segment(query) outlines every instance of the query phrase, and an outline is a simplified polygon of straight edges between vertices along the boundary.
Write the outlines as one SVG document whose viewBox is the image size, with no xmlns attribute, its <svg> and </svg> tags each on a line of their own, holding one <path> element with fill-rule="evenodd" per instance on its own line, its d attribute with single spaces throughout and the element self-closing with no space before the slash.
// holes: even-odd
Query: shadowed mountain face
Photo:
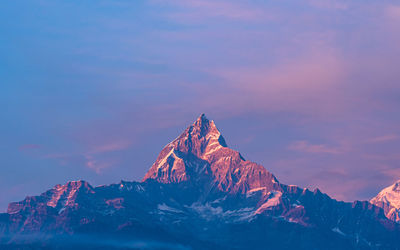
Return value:
<svg viewBox="0 0 400 250">
<path fill-rule="evenodd" d="M 93 187 L 83 181 L 70 182 L 63 186 L 59 185 L 39 196 L 29 197 L 22 201 L 10 204 L 7 213 L 0 215 L 0 243 L 3 248 L 14 249 L 54 249 L 129 249 L 142 248 L 157 249 L 267 249 L 271 248 L 284 249 L 399 249 L 400 225 L 385 217 L 384 210 L 367 202 L 344 203 L 336 201 L 318 190 L 312 191 L 295 186 L 282 184 L 262 166 L 246 160 L 236 151 L 229 148 L 214 123 L 202 115 L 177 138 L 165 146 L 144 178 L 142 182 L 124 182 L 105 186 Z"/>
</svg>

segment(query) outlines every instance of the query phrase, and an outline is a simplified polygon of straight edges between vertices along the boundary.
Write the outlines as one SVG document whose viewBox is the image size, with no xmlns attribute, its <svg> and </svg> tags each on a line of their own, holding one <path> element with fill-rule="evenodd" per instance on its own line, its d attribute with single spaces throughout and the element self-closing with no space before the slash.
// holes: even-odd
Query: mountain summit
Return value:
<svg viewBox="0 0 400 250">
<path fill-rule="evenodd" d="M 141 182 L 125 181 L 115 184 L 93 187 L 85 181 L 73 181 L 63 185 L 58 185 L 40 195 L 28 197 L 22 201 L 10 203 L 7 213 L 0 214 L 0 249 L 177 249 L 362 249 L 400 249 L 400 225 L 385 217 L 384 210 L 366 201 L 356 201 L 352 203 L 336 201 L 317 189 L 313 191 L 295 186 L 282 184 L 262 166 L 244 159 L 239 152 L 229 148 L 214 122 L 203 114 L 178 137 L 165 146 Z M 396 206 L 400 184 L 395 184 L 376 199 Z"/>
<path fill-rule="evenodd" d="M 251 190 L 258 189 L 264 189 L 268 191 L 280 189 L 277 179 L 263 167 L 255 163 L 245 160 L 240 153 L 232 149 L 228 148 L 224 138 L 213 121 L 208 119 L 203 113 L 195 122 L 186 129 L 183 133 L 170 143 L 165 146 L 150 169 L 145 176 L 143 180 L 154 179 L 162 183 L 176 183 L 195 180 L 210 181 L 212 188 L 216 188 L 222 191 L 246 193 Z"/>
<path fill-rule="evenodd" d="M 383 189 L 378 195 L 370 200 L 371 203 L 379 207 L 383 208 L 385 213 L 388 218 L 395 221 L 400 222 L 400 180 L 399 180 L 392 185 Z"/>
</svg>

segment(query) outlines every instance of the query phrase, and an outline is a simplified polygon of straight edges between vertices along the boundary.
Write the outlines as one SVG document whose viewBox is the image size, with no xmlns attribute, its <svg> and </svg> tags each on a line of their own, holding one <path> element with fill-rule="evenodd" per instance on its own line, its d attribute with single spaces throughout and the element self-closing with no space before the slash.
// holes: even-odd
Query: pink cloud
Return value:
<svg viewBox="0 0 400 250">
<path fill-rule="evenodd" d="M 97 174 L 101 174 L 103 170 L 112 167 L 115 163 L 116 165 L 116 162 L 110 161 L 100 161 L 96 159 L 95 158 L 94 156 L 90 155 L 85 155 L 86 163 L 85 165 L 90 169 L 94 170 Z"/>
<path fill-rule="evenodd" d="M 348 74 L 346 61 L 334 49 L 324 45 L 320 46 L 316 45 L 316 48 L 306 48 L 306 52 L 302 55 L 290 58 L 283 57 L 282 61 L 272 66 L 268 65 L 252 67 L 223 68 L 210 70 L 210 72 L 220 77 L 224 82 L 221 86 L 221 91 L 210 92 L 203 102 L 208 106 L 212 105 L 217 106 L 216 102 L 220 103 L 222 101 L 228 105 L 224 105 L 238 112 L 244 112 L 248 110 L 273 111 L 292 111 L 304 114 L 329 117 L 336 114 L 349 110 L 349 104 L 354 105 L 359 101 L 355 98 L 349 100 L 346 92 L 342 91 L 345 86 L 345 80 Z M 225 86 L 229 84 L 229 88 Z M 218 93 L 218 97 L 214 96 Z"/>
<path fill-rule="evenodd" d="M 325 145 L 323 144 L 312 144 L 307 141 L 302 140 L 300 141 L 296 141 L 291 143 L 288 147 L 288 149 L 295 151 L 303 152 L 308 153 L 321 153 L 336 154 L 343 153 L 343 150 Z"/>
<path fill-rule="evenodd" d="M 211 17 L 232 19 L 241 20 L 258 20 L 267 17 L 264 11 L 258 8 L 255 8 L 248 4 L 241 4 L 236 2 L 221 0 L 217 0 L 213 1 L 209 0 L 187 0 L 183 1 L 175 0 L 166 0 L 162 1 L 156 0 L 151 1 L 155 4 L 167 4 L 181 7 L 184 9 L 181 11 L 176 11 L 168 15 L 170 18 L 182 21 L 197 21 L 204 20 Z"/>
<path fill-rule="evenodd" d="M 334 120 L 339 116 L 348 119 L 357 116 L 383 106 L 385 101 L 373 97 L 377 92 L 373 90 L 392 81 L 386 79 L 390 73 L 398 70 L 386 67 L 397 64 L 393 62 L 383 62 L 387 57 L 369 47 L 378 45 L 382 48 L 395 32 L 382 33 L 371 28 L 354 27 L 347 25 L 353 15 L 364 22 L 366 27 L 379 26 L 382 22 L 382 4 L 362 4 L 355 1 L 309 0 L 299 1 L 307 7 L 311 5 L 320 9 L 313 9 L 304 15 L 302 11 L 296 12 L 285 8 L 259 4 L 254 8 L 256 4 L 233 1 L 170 1 L 166 2 L 182 7 L 182 13 L 191 16 L 192 11 L 197 11 L 199 18 L 207 19 L 222 10 L 225 17 L 239 17 L 268 19 L 268 12 L 274 9 L 274 16 L 282 29 L 277 30 L 266 28 L 244 29 L 233 27 L 227 27 L 222 32 L 213 25 L 208 25 L 199 29 L 181 31 L 177 30 L 157 33 L 161 39 L 165 39 L 172 44 L 183 41 L 187 44 L 204 45 L 212 53 L 204 53 L 205 50 L 191 50 L 181 56 L 174 54 L 174 58 L 186 68 L 193 60 L 196 66 L 202 62 L 208 64 L 223 60 L 228 62 L 221 65 L 200 69 L 219 79 L 213 88 L 198 86 L 191 87 L 202 97 L 195 104 L 206 110 L 216 111 L 224 116 L 228 113 L 245 113 L 249 111 L 286 112 L 294 112 L 315 117 Z M 326 12 L 332 10 L 348 10 L 352 15 L 347 16 L 336 12 Z M 211 43 L 195 43 L 205 37 L 213 38 Z M 397 13 L 397 6 L 388 8 L 388 13 Z M 252 14 L 229 14 L 237 11 Z M 387 45 L 391 50 L 399 46 Z M 365 38 L 370 36 L 374 38 L 369 42 Z M 166 49 L 159 53 L 168 53 Z M 188 20 L 177 20 L 183 23 Z"/>
<path fill-rule="evenodd" d="M 361 157 L 369 160 L 373 160 L 381 162 L 388 161 L 386 160 L 393 161 L 400 161 L 400 153 L 396 153 L 392 154 L 392 153 L 379 154 L 373 153 L 370 153 L 366 154 L 362 154 Z"/>
<path fill-rule="evenodd" d="M 347 10 L 349 6 L 348 5 L 348 1 L 346 2 L 335 0 L 308 0 L 308 3 L 312 6 L 319 8 L 334 10 Z"/>
<path fill-rule="evenodd" d="M 98 174 L 100 174 L 106 169 L 114 166 L 119 161 L 114 157 L 108 156 L 107 159 L 103 159 L 102 154 L 119 151 L 126 149 L 132 144 L 127 141 L 115 141 L 100 145 L 94 147 L 86 153 L 82 154 L 84 155 L 86 161 L 85 166 L 93 170 Z"/>
<path fill-rule="evenodd" d="M 400 138 L 400 136 L 395 134 L 388 134 L 390 135 L 386 135 L 372 138 L 366 141 L 369 143 L 382 143 L 390 141 L 399 140 Z"/>
<path fill-rule="evenodd" d="M 114 152 L 120 151 L 128 148 L 132 144 L 126 141 L 116 141 L 94 146 L 90 149 L 85 151 L 84 150 L 75 152 L 67 153 L 52 153 L 44 155 L 44 158 L 50 159 L 54 159 L 58 160 L 60 165 L 77 164 L 82 164 L 89 169 L 94 170 L 97 174 L 101 174 L 105 169 L 115 166 L 119 161 L 118 157 L 114 155 L 107 155 L 105 158 L 104 154 Z"/>
<path fill-rule="evenodd" d="M 394 19 L 394 21 L 399 21 L 400 19 L 400 5 L 390 5 L 386 7 L 385 12 L 386 16 L 391 19 Z"/>
<path fill-rule="evenodd" d="M 131 143 L 127 141 L 114 141 L 116 142 L 112 142 L 101 145 L 95 146 L 87 153 L 92 154 L 96 154 L 110 152 L 118 151 L 123 150 L 127 148 L 131 145 Z"/>
<path fill-rule="evenodd" d="M 19 148 L 20 151 L 31 150 L 37 149 L 41 147 L 40 145 L 36 144 L 24 144 L 25 145 L 21 145 Z"/>
</svg>

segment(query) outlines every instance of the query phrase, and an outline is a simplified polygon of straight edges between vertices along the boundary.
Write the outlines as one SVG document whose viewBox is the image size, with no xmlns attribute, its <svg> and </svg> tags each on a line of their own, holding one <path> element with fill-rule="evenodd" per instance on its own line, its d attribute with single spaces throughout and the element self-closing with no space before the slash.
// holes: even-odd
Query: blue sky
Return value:
<svg viewBox="0 0 400 250">
<path fill-rule="evenodd" d="M 2 86 L 0 94 L 1 113 L 0 134 L 0 209 L 5 210 L 9 202 L 40 193 L 56 184 L 82 178 L 97 186 L 125 180 L 140 180 L 165 144 L 172 140 L 202 113 L 214 120 L 231 147 L 238 150 L 248 159 L 262 164 L 282 182 L 312 188 L 318 187 L 339 200 L 369 199 L 385 186 L 400 178 L 400 88 L 398 67 L 400 59 L 400 4 L 396 1 L 332 1 L 328 0 L 246 1 L 209 0 L 89 1 L 5 1 L 0 9 L 0 74 Z"/>
</svg>

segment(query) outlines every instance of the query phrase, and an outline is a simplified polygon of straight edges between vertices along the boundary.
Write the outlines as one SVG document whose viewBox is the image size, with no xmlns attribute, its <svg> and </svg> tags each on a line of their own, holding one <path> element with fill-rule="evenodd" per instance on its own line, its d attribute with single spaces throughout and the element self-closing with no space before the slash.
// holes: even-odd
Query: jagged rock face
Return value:
<svg viewBox="0 0 400 250">
<path fill-rule="evenodd" d="M 386 216 L 390 219 L 399 223 L 400 223 L 400 180 L 388 187 L 383 189 L 377 196 L 370 200 L 371 203 L 379 207 L 383 208 Z"/>
<path fill-rule="evenodd" d="M 245 193 L 253 189 L 263 188 L 267 191 L 276 190 L 280 190 L 279 184 L 276 178 L 263 167 L 255 163 L 245 160 L 238 152 L 227 147 L 225 140 L 215 125 L 214 121 L 210 121 L 203 114 L 177 138 L 173 141 L 165 146 L 159 155 L 156 161 L 145 176 L 143 180 L 154 179 L 162 183 L 177 183 L 192 180 L 209 180 L 218 190 L 234 193 Z"/>
</svg>

